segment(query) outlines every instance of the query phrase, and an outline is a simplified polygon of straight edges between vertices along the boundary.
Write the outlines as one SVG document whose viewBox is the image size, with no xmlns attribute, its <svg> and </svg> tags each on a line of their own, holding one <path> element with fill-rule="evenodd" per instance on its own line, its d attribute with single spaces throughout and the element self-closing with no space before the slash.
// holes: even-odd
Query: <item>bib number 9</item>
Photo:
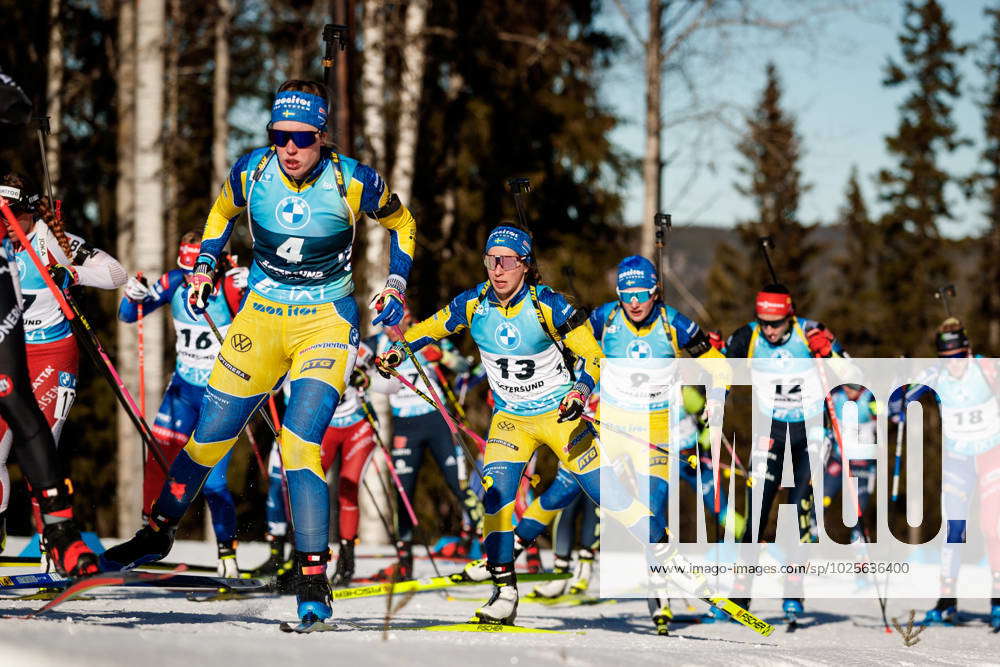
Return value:
<svg viewBox="0 0 1000 667">
<path fill-rule="evenodd" d="M 303 258 L 302 252 L 301 252 L 305 239 L 300 237 L 290 237 L 276 248 L 276 254 L 287 262 L 293 264 L 301 262 Z"/>
</svg>

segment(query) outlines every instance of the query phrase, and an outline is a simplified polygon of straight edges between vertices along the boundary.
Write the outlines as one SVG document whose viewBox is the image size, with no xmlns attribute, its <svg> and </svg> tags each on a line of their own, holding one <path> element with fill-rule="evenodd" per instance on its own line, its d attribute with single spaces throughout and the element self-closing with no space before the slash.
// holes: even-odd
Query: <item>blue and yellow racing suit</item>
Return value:
<svg viewBox="0 0 1000 667">
<path fill-rule="evenodd" d="M 594 335 L 599 342 L 605 357 L 622 359 L 625 364 L 635 364 L 646 373 L 652 365 L 661 364 L 664 376 L 668 376 L 665 364 L 679 355 L 682 349 L 699 358 L 722 358 L 721 354 L 713 348 L 697 324 L 670 306 L 657 302 L 645 320 L 637 324 L 631 321 L 617 300 L 603 305 L 592 312 L 588 320 Z M 600 414 L 603 422 L 627 429 L 633 424 L 641 424 L 641 433 L 648 433 L 652 442 L 666 448 L 669 443 L 669 385 L 663 383 L 660 394 L 651 396 L 647 387 L 640 398 L 630 395 L 633 386 L 616 382 L 606 377 L 601 386 Z M 517 535 L 527 542 L 535 539 L 558 512 L 572 503 L 579 492 L 558 476 L 551 486 L 529 507 L 517 529 Z M 653 522 L 651 539 L 655 540 L 666 523 L 667 498 L 669 475 L 669 458 L 666 453 L 649 449 L 649 506 L 657 520 Z M 697 445 L 698 433 L 684 405 L 679 405 L 676 419 L 683 432 L 677 440 L 683 450 Z M 640 446 L 606 428 L 601 435 L 606 442 L 612 439 L 621 440 L 625 448 Z M 682 468 L 681 477 L 693 485 L 695 468 L 685 464 Z M 711 471 L 703 469 L 702 479 L 712 480 Z"/>
<path fill-rule="evenodd" d="M 505 304 L 501 304 L 488 282 L 461 293 L 433 316 L 411 327 L 405 335 L 415 349 L 467 328 L 478 347 L 496 401 L 485 453 L 485 549 L 489 563 L 501 565 L 513 562 L 514 539 L 512 522 L 517 488 L 525 466 L 539 446 L 548 446 L 591 498 L 600 503 L 600 453 L 591 428 L 583 421 L 558 422 L 558 406 L 574 384 L 573 372 L 563 356 L 562 344 L 583 359 L 582 367 L 575 381 L 592 390 L 599 377 L 601 352 L 581 312 L 568 303 L 563 296 L 544 285 L 525 285 Z M 617 498 L 605 498 L 604 507 L 644 541 L 649 532 L 647 508 L 624 492 Z"/>
<path fill-rule="evenodd" d="M 207 219 L 198 261 L 214 267 L 240 213 L 246 210 L 254 243 L 248 297 L 231 325 L 211 373 L 200 419 L 190 440 L 171 468 L 171 478 L 157 501 L 156 511 L 168 518 L 179 519 L 201 487 L 210 469 L 229 451 L 250 416 L 288 375 L 292 391 L 281 434 L 281 450 L 287 475 L 297 550 L 316 553 L 327 550 L 329 505 L 319 446 L 352 370 L 359 342 L 358 310 L 352 294 L 351 250 L 358 216 L 364 212 L 390 231 L 389 285 L 404 291 L 414 252 L 415 221 L 375 170 L 353 159 L 324 150 L 316 167 L 299 182 L 284 175 L 272 147 L 253 150 L 236 161 Z"/>
</svg>

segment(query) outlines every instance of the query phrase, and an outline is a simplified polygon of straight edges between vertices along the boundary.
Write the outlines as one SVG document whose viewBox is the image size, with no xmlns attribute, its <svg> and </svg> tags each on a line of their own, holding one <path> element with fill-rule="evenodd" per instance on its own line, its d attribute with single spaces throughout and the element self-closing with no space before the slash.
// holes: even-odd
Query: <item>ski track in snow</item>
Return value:
<svg viewBox="0 0 1000 667">
<path fill-rule="evenodd" d="M 570 635 L 462 633 L 415 631 L 404 628 L 465 622 L 479 603 L 470 600 L 449 601 L 439 592 L 416 594 L 395 616 L 387 639 L 383 637 L 386 597 L 335 601 L 333 621 L 343 631 L 293 636 L 279 631 L 278 623 L 295 619 L 294 597 L 264 597 L 198 604 L 184 599 L 184 593 L 106 587 L 93 592 L 95 600 L 70 601 L 39 620 L 0 619 L 0 664 L 7 666 L 100 666 L 129 665 L 139 667 L 214 665 L 244 667 L 332 663 L 340 665 L 377 666 L 467 664 L 479 666 L 558 666 L 674 664 L 697 665 L 866 665 L 871 664 L 928 665 L 999 664 L 1000 635 L 991 634 L 985 621 L 986 600 L 969 601 L 959 608 L 975 617 L 966 627 L 925 629 L 917 646 L 905 647 L 898 633 L 884 633 L 877 604 L 863 600 L 807 600 L 803 626 L 791 635 L 779 623 L 780 600 L 758 600 L 752 610 L 777 626 L 768 639 L 734 623 L 672 625 L 670 637 L 655 637 L 644 600 L 627 600 L 591 606 L 554 608 L 521 602 L 517 623 L 525 627 L 569 631 Z M 214 543 L 179 542 L 168 559 L 208 564 L 214 557 Z M 7 594 L 0 597 L 0 615 L 23 615 L 43 604 L 36 601 L 17 601 Z M 262 543 L 240 544 L 240 565 L 249 568 L 264 560 L 267 547 Z M 906 619 L 910 608 L 918 608 L 918 619 L 933 601 L 898 600 L 889 602 L 889 615 Z M 363 576 L 391 562 L 387 559 L 359 558 L 358 575 Z M 452 589 L 465 599 L 489 594 L 487 587 Z M 25 540 L 10 537 L 6 554 L 17 554 Z M 433 575 L 430 562 L 417 560 L 417 576 Z M 675 614 L 688 614 L 682 601 L 674 601 Z M 456 563 L 439 563 L 444 573 L 458 568 Z M 0 575 L 30 571 L 4 567 Z M 706 608 L 696 601 L 698 615 Z M 522 584 L 522 597 L 531 588 Z"/>
</svg>

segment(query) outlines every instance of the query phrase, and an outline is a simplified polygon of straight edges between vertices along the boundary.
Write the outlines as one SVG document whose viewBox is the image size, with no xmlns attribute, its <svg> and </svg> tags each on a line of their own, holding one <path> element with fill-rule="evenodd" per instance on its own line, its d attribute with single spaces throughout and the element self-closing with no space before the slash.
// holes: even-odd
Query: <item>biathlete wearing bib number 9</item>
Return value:
<svg viewBox="0 0 1000 667">
<path fill-rule="evenodd" d="M 287 177 L 272 147 L 253 150 L 236 161 L 210 213 L 204 230 L 198 264 L 214 267 L 239 215 L 246 209 L 254 242 L 248 297 L 232 323 L 212 371 L 199 421 L 190 440 L 171 468 L 170 477 L 155 506 L 152 519 L 173 525 L 184 513 L 213 467 L 227 454 L 252 413 L 288 373 L 291 393 L 281 433 L 281 449 L 286 469 L 297 551 L 319 554 L 327 553 L 329 504 L 319 447 L 353 368 L 359 341 L 357 306 L 352 295 L 351 250 L 357 218 L 363 211 L 390 231 L 390 281 L 400 294 L 405 288 L 414 249 L 415 221 L 374 169 L 322 147 L 317 165 L 299 181 Z M 282 92 L 274 105 L 297 99 L 311 100 L 314 95 Z M 312 125 L 322 128 L 319 118 Z"/>
<path fill-rule="evenodd" d="M 188 302 L 189 294 L 186 279 L 192 264 L 185 269 L 176 268 L 161 276 L 149 289 L 149 294 L 141 302 L 146 316 L 163 306 L 169 304 L 176 337 L 176 352 L 175 369 L 161 401 L 152 429 L 168 461 L 172 462 L 188 440 L 196 425 L 211 370 L 221 346 L 203 316 L 193 313 Z M 203 489 L 211 512 L 214 531 L 218 542 L 232 543 L 236 536 L 236 508 L 226 481 L 229 458 L 228 453 L 213 469 Z M 236 313 L 239 309 L 242 291 L 235 286 L 233 276 L 226 275 L 219 283 L 209 300 L 208 313 L 224 335 Z M 149 516 L 152 506 L 164 484 L 165 475 L 149 451 L 144 466 L 143 491 L 143 515 Z M 120 303 L 118 316 L 121 321 L 131 323 L 138 319 L 138 303 L 125 295 Z"/>
<path fill-rule="evenodd" d="M 567 366 L 557 340 L 585 361 L 576 381 L 592 389 L 599 376 L 601 352 L 586 323 L 586 316 L 548 286 L 524 284 L 505 306 L 501 305 L 488 281 L 455 297 L 444 309 L 408 330 L 406 336 L 414 350 L 464 329 L 469 329 L 485 366 L 495 402 L 485 457 L 485 550 L 490 564 L 512 563 L 514 555 L 513 515 L 516 492 L 523 470 L 537 447 L 547 445 L 595 502 L 600 502 L 600 452 L 587 423 L 577 420 L 558 422 L 558 407 L 575 382 L 571 371 Z M 649 511 L 631 498 L 616 506 L 614 498 L 604 505 L 627 526 L 641 525 L 645 535 Z"/>
</svg>

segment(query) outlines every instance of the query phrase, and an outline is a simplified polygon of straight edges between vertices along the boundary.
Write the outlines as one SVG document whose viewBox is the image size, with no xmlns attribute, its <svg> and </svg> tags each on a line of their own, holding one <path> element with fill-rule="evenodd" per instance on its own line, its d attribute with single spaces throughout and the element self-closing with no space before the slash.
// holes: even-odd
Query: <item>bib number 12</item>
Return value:
<svg viewBox="0 0 1000 667">
<path fill-rule="evenodd" d="M 276 248 L 276 254 L 287 262 L 292 264 L 301 262 L 303 258 L 301 251 L 305 239 L 300 237 L 290 237 Z"/>
</svg>

